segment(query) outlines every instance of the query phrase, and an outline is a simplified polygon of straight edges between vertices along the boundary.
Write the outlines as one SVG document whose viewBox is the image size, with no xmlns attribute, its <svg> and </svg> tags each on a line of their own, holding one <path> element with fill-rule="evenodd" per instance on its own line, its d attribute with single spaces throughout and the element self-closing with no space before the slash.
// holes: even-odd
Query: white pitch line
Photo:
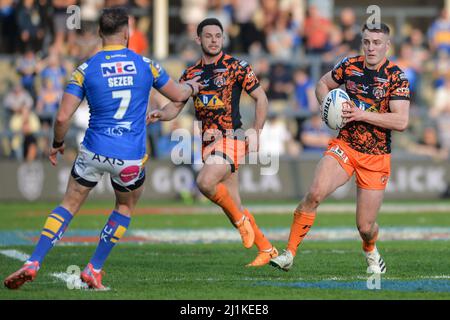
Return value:
<svg viewBox="0 0 450 320">
<path fill-rule="evenodd" d="M 86 283 L 82 282 L 81 279 L 73 274 L 64 273 L 63 271 L 59 273 L 51 273 L 50 275 L 55 278 L 62 281 L 66 284 L 71 285 L 73 289 L 84 289 L 84 290 L 88 289 Z M 31 256 L 23 252 L 17 250 L 11 249 L 5 250 L 0 250 L 0 254 L 24 262 Z M 100 291 L 106 291 L 111 289 L 107 287 L 103 290 L 97 290 Z"/>
<path fill-rule="evenodd" d="M 24 262 L 29 258 L 29 256 L 28 254 L 15 250 L 10 249 L 6 250 L 0 250 L 0 254 Z"/>
<path fill-rule="evenodd" d="M 206 229 L 138 229 L 130 231 L 129 235 L 140 237 L 144 242 L 155 243 L 204 243 L 227 242 L 236 242 L 240 241 L 239 234 L 234 230 L 230 228 L 210 228 Z M 450 240 L 450 227 L 385 227 L 380 230 L 379 238 L 384 241 L 399 240 Z M 308 234 L 308 241 L 327 241 L 332 240 L 336 241 L 349 240 L 359 240 L 360 238 L 356 228 L 342 227 L 322 227 L 313 229 Z M 274 241 L 282 241 L 288 238 L 290 229 L 286 228 L 268 228 L 262 230 L 268 238 Z M 333 253 L 345 254 L 347 252 L 335 250 Z"/>
<path fill-rule="evenodd" d="M 413 204 L 391 203 L 384 203 L 380 209 L 380 213 L 400 214 L 405 213 L 421 213 L 425 212 L 442 213 L 450 213 L 450 203 L 417 203 Z M 246 206 L 250 211 L 257 214 L 280 214 L 293 213 L 297 204 L 284 204 L 272 205 L 252 205 Z M 352 203 L 329 203 L 320 205 L 317 212 L 322 213 L 348 213 L 355 212 L 356 208 L 356 204 Z M 209 208 L 203 208 L 203 210 L 212 210 Z"/>
</svg>

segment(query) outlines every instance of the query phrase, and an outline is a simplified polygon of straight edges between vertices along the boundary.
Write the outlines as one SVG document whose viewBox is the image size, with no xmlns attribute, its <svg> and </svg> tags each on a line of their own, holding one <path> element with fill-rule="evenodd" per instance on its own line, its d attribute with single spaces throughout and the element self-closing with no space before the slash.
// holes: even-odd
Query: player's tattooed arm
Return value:
<svg viewBox="0 0 450 320">
<path fill-rule="evenodd" d="M 171 79 L 162 87 L 158 90 L 166 97 L 172 101 L 177 102 L 183 102 L 187 100 L 192 96 L 198 95 L 199 90 L 203 87 L 201 83 L 197 81 L 201 78 L 198 76 L 183 83 L 179 83 Z"/>
</svg>

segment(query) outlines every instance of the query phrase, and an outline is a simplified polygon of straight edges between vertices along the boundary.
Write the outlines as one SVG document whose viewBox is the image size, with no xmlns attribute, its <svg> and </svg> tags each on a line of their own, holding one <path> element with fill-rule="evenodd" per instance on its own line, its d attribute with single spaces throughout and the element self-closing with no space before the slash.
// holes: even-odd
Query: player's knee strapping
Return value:
<svg viewBox="0 0 450 320">
<path fill-rule="evenodd" d="M 114 246 L 122 237 L 125 233 L 129 225 L 131 218 L 120 213 L 116 211 L 113 211 L 109 218 L 100 235 L 100 238 L 98 246 L 91 261 L 92 264 L 95 269 L 101 269 L 104 263 L 110 252 Z"/>
<path fill-rule="evenodd" d="M 53 210 L 48 217 L 43 228 L 39 241 L 29 261 L 38 261 L 41 263 L 43 259 L 48 252 L 62 237 L 73 216 L 69 211 L 61 206 L 59 206 Z"/>
</svg>

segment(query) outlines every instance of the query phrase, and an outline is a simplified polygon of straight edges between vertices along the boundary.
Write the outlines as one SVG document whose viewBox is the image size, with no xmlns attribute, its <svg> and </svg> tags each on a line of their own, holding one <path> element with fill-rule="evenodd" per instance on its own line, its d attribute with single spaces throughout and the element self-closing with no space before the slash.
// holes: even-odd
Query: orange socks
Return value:
<svg viewBox="0 0 450 320">
<path fill-rule="evenodd" d="M 378 237 L 378 230 L 371 240 L 367 241 L 363 240 L 363 242 L 362 247 L 365 252 L 370 252 L 374 250 L 376 241 Z"/>
<path fill-rule="evenodd" d="M 294 214 L 294 217 L 290 233 L 287 249 L 295 256 L 297 251 L 298 246 L 299 246 L 303 239 L 310 229 L 314 222 L 316 214 L 314 213 L 309 213 L 296 211 Z"/>
<path fill-rule="evenodd" d="M 255 238 L 254 242 L 257 247 L 259 251 L 269 251 L 272 249 L 272 245 L 259 228 L 256 224 L 255 220 L 252 214 L 246 209 L 244 209 L 244 213 L 245 215 L 249 220 L 253 229 L 255 234 Z"/>
<path fill-rule="evenodd" d="M 216 192 L 214 196 L 209 199 L 220 206 L 224 211 L 234 226 L 242 219 L 244 215 L 239 209 L 230 195 L 227 188 L 223 183 L 219 183 L 216 187 Z"/>
</svg>

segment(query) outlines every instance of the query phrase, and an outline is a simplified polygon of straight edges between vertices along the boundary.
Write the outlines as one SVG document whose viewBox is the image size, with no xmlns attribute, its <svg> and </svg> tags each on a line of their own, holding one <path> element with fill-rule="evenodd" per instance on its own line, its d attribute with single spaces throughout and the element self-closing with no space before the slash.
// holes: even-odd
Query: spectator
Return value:
<svg viewBox="0 0 450 320">
<path fill-rule="evenodd" d="M 294 73 L 294 80 L 295 86 L 294 90 L 297 109 L 303 113 L 310 114 L 314 112 L 318 111 L 318 105 L 317 100 L 315 96 L 315 86 L 314 82 L 310 78 L 305 68 L 298 68 Z"/>
<path fill-rule="evenodd" d="M 301 142 L 303 146 L 303 151 L 310 153 L 321 153 L 325 151 L 328 145 L 328 143 L 331 137 L 330 131 L 326 125 L 322 120 L 319 113 L 315 113 L 305 124 L 302 131 L 301 138 Z"/>
<path fill-rule="evenodd" d="M 53 119 L 58 109 L 59 103 L 61 99 L 62 95 L 62 91 L 54 87 L 53 81 L 49 78 L 44 80 L 44 84 L 39 95 L 38 101 L 36 105 L 36 113 L 39 117 L 42 127 L 44 131 L 49 131 L 53 123 Z"/>
<path fill-rule="evenodd" d="M 427 156 L 432 158 L 435 160 L 446 160 L 448 157 L 449 150 L 444 148 L 440 142 L 435 126 L 428 126 L 424 128 L 422 136 L 417 143 L 410 144 L 407 150 L 413 154 Z"/>
<path fill-rule="evenodd" d="M 397 64 L 402 70 L 405 74 L 410 84 L 411 101 L 416 103 L 416 93 L 418 85 L 420 81 L 418 71 L 416 70 L 417 66 L 417 61 L 413 61 L 413 50 L 412 46 L 407 42 L 403 42 L 400 48 L 400 54 L 397 60 Z"/>
<path fill-rule="evenodd" d="M 186 24 L 192 23 L 197 24 L 204 19 L 207 13 L 207 8 L 208 0 L 182 0 L 182 6 L 180 12 L 180 17 L 183 23 Z"/>
<path fill-rule="evenodd" d="M 137 27 L 137 22 L 135 17 L 130 15 L 129 20 L 129 35 L 130 33 L 128 48 L 139 54 L 144 56 L 148 54 L 148 42 L 144 33 L 141 32 Z"/>
<path fill-rule="evenodd" d="M 424 62 L 426 62 L 429 57 L 429 52 L 424 39 L 424 35 L 420 29 L 415 28 L 411 31 L 410 35 L 407 40 L 410 45 L 412 46 L 413 56 L 413 61 L 415 61 L 416 67 L 418 67 L 423 66 Z"/>
<path fill-rule="evenodd" d="M 2 45 L 0 47 L 0 52 L 10 54 L 15 53 L 16 47 L 17 37 L 18 39 L 17 32 L 16 13 L 16 9 L 14 5 L 14 0 L 2 0 L 0 3 L 0 37 Z"/>
<path fill-rule="evenodd" d="M 209 17 L 214 17 L 218 19 L 221 23 L 223 27 L 225 34 L 230 35 L 232 31 L 232 6 L 228 4 L 225 4 L 223 0 L 210 0 L 207 15 Z M 229 37 L 225 37 L 223 43 L 226 52 L 229 47 L 230 45 L 230 41 Z"/>
<path fill-rule="evenodd" d="M 265 57 L 261 57 L 257 59 L 256 59 L 253 64 L 253 69 L 258 78 L 260 82 L 261 87 L 263 88 L 265 92 L 269 92 L 270 81 L 269 76 L 270 78 L 270 64 L 269 60 Z"/>
<path fill-rule="evenodd" d="M 342 38 L 341 46 L 343 46 L 343 50 L 350 56 L 357 55 L 360 51 L 362 38 L 361 33 L 361 27 L 356 23 L 356 19 L 355 14 L 353 9 L 347 7 L 342 10 L 340 14 L 340 27 L 343 39 Z"/>
<path fill-rule="evenodd" d="M 27 48 L 23 56 L 20 56 L 16 63 L 16 68 L 17 72 L 21 77 L 21 83 L 22 85 L 35 100 L 36 98 L 35 84 L 35 80 L 37 73 L 37 69 L 38 61 L 33 50 L 31 48 Z"/>
<path fill-rule="evenodd" d="M 269 89 L 267 93 L 268 98 L 273 100 L 276 99 L 287 100 L 293 90 L 292 79 L 291 75 L 289 71 L 288 67 L 281 63 L 276 63 L 272 68 L 269 78 L 270 82 Z"/>
<path fill-rule="evenodd" d="M 34 114 L 30 108 L 24 106 L 15 112 L 10 121 L 9 126 L 10 130 L 13 132 L 13 136 L 11 140 L 11 148 L 16 159 L 22 161 L 26 155 L 26 157 L 31 160 L 35 158 L 36 152 L 36 139 L 34 135 L 39 131 L 40 125 L 38 117 Z"/>
<path fill-rule="evenodd" d="M 84 61 L 101 49 L 101 41 L 96 33 L 91 30 L 87 29 L 82 29 L 80 33 L 76 38 L 74 46 L 72 46 L 70 52 L 70 56 L 77 61 Z"/>
<path fill-rule="evenodd" d="M 40 75 L 42 83 L 48 79 L 54 84 L 51 86 L 57 90 L 64 90 L 65 81 L 66 73 L 66 69 L 62 65 L 59 57 L 57 53 L 53 50 L 48 57 L 46 62 L 47 66 L 43 69 Z"/>
<path fill-rule="evenodd" d="M 407 41 L 411 46 L 411 57 L 412 67 L 416 74 L 416 80 L 415 101 L 420 105 L 424 105 L 425 103 L 423 99 L 422 86 L 423 74 L 425 71 L 425 67 L 426 63 L 430 56 L 429 52 L 424 40 L 424 35 L 420 29 L 414 28 L 411 32 L 409 37 L 408 37 Z"/>
<path fill-rule="evenodd" d="M 311 114 L 318 111 L 318 105 L 317 100 L 315 96 L 315 85 L 304 68 L 298 68 L 294 73 L 294 84 L 295 106 L 297 127 L 297 131 L 295 136 L 296 140 L 300 140 L 302 129 L 303 123 L 305 119 L 309 118 Z"/>
<path fill-rule="evenodd" d="M 105 2 L 104 0 L 81 0 L 81 25 L 83 32 L 90 31 L 97 31 L 97 21 L 99 17 L 101 10 L 104 6 Z"/>
<path fill-rule="evenodd" d="M 317 7 L 312 4 L 308 9 L 308 15 L 305 21 L 303 30 L 306 41 L 306 49 L 307 53 L 315 54 L 314 53 L 320 54 L 323 53 L 327 50 L 327 48 L 331 28 L 332 24 L 327 18 L 320 16 L 320 13 Z"/>
<path fill-rule="evenodd" d="M 444 114 L 450 115 L 450 72 L 448 72 L 445 79 L 444 85 L 437 89 L 435 93 L 435 96 L 433 100 L 434 104 L 430 110 L 430 117 L 436 119 L 440 117 Z"/>
<path fill-rule="evenodd" d="M 24 120 L 23 125 L 23 153 L 24 160 L 27 162 L 31 162 L 37 159 L 38 153 L 38 145 L 37 140 L 34 134 L 34 130 L 38 130 L 34 126 L 36 124 L 29 117 Z"/>
<path fill-rule="evenodd" d="M 113 7 L 125 7 L 129 6 L 129 0 L 105 0 L 105 4 L 104 6 L 108 8 Z"/>
<path fill-rule="evenodd" d="M 258 0 L 236 0 L 232 2 L 233 6 L 233 20 L 235 23 L 236 32 L 232 32 L 232 36 L 234 36 L 233 47 L 233 52 L 238 52 L 249 53 L 252 45 L 256 42 L 261 41 L 262 35 L 257 28 L 253 20 L 254 15 L 258 8 L 259 7 Z M 264 3 L 268 1 L 262 1 L 264 8 Z"/>
<path fill-rule="evenodd" d="M 66 24 L 67 14 L 67 8 L 72 5 L 76 5 L 78 0 L 52 0 L 53 14 L 53 29 L 55 34 L 54 39 L 54 45 L 56 52 L 60 53 L 64 53 L 64 44 L 67 43 L 68 51 L 69 53 L 71 49 L 75 42 L 75 31 L 68 29 Z"/>
<path fill-rule="evenodd" d="M 436 89 L 440 87 L 444 84 L 447 73 L 450 72 L 450 56 L 447 52 L 443 51 L 439 51 L 441 52 L 438 52 L 436 57 L 432 60 L 432 65 L 431 69 L 433 69 L 433 87 Z"/>
<path fill-rule="evenodd" d="M 195 41 L 197 34 L 196 35 L 197 24 L 191 23 L 186 25 L 186 32 L 182 34 L 178 40 L 175 44 L 175 50 L 180 56 L 183 61 L 188 65 L 192 65 L 198 60 L 201 55 L 201 49 L 199 45 Z"/>
<path fill-rule="evenodd" d="M 272 57 L 280 59 L 287 60 L 291 58 L 292 54 L 293 44 L 294 38 L 292 33 L 288 29 L 288 17 L 287 13 L 282 13 L 278 18 L 275 23 L 274 27 L 269 33 L 267 39 L 267 44 L 269 52 Z"/>
<path fill-rule="evenodd" d="M 443 51 L 450 55 L 450 21 L 449 12 L 444 8 L 441 12 L 440 16 L 435 20 L 428 31 L 428 36 L 429 44 L 431 49 L 436 52 Z"/>
<path fill-rule="evenodd" d="M 279 156 L 296 153 L 294 149 L 295 149 L 295 143 L 293 139 L 291 134 L 288 129 L 285 121 L 279 117 L 276 113 L 269 113 L 265 124 L 260 137 L 260 148 L 259 153 L 267 156 L 272 155 Z"/>
<path fill-rule="evenodd" d="M 30 94 L 25 90 L 21 84 L 16 84 L 13 89 L 13 90 L 8 92 L 5 97 L 3 102 L 6 112 L 6 122 L 8 123 L 13 115 L 19 111 L 24 108 L 29 109 L 33 109 L 33 100 Z"/>
<path fill-rule="evenodd" d="M 19 31 L 20 37 L 20 48 L 23 53 L 27 45 L 31 47 L 35 51 L 41 50 L 42 44 L 43 39 L 45 34 L 44 31 L 44 22 L 41 16 L 41 12 L 37 3 L 35 0 L 23 0 L 17 11 L 17 23 Z"/>
</svg>

